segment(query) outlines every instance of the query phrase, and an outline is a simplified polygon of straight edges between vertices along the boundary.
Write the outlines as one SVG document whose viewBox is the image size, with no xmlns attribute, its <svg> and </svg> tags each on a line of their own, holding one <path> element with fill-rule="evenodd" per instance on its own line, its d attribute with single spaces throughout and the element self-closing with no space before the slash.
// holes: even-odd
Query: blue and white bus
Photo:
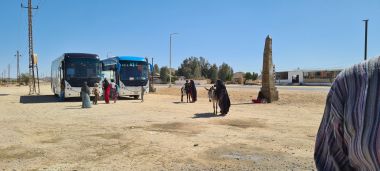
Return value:
<svg viewBox="0 0 380 171">
<path fill-rule="evenodd" d="M 56 59 L 52 62 L 51 71 L 51 87 L 52 91 L 55 95 L 60 96 L 61 94 L 61 86 L 62 80 L 64 83 L 64 98 L 73 97 L 80 97 L 81 88 L 86 81 L 91 91 L 97 82 L 101 92 L 101 83 L 100 85 L 101 77 L 101 63 L 99 58 L 97 54 L 77 53 L 65 53 Z"/>
<path fill-rule="evenodd" d="M 149 84 L 149 69 L 151 68 L 146 58 L 133 56 L 117 56 L 102 60 L 102 75 L 110 80 L 113 79 L 120 88 L 119 93 L 120 96 L 130 96 L 138 99 L 141 94 L 141 87 L 143 86 L 146 92 L 148 92 Z"/>
</svg>

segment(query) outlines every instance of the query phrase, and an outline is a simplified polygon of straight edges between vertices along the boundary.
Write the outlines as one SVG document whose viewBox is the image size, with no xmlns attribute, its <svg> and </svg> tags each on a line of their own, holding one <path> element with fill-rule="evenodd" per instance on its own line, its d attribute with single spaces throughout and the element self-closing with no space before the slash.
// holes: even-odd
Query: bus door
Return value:
<svg viewBox="0 0 380 171">
<path fill-rule="evenodd" d="M 116 83 L 120 88 L 120 75 L 121 65 L 122 64 L 119 63 L 115 64 L 115 79 Z"/>
</svg>

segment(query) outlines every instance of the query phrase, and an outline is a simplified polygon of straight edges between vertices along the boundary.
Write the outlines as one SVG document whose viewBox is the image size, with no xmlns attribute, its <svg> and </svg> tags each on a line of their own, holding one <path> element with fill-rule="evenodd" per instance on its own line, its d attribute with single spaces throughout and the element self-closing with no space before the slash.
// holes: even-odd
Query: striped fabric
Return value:
<svg viewBox="0 0 380 171">
<path fill-rule="evenodd" d="M 326 105 L 323 117 L 317 134 L 315 148 L 314 159 L 318 170 L 380 170 L 380 101 L 379 97 L 380 93 L 380 80 L 379 76 L 380 61 L 380 57 L 378 57 L 354 66 L 343 71 L 339 74 L 333 84 L 327 97 Z"/>
</svg>

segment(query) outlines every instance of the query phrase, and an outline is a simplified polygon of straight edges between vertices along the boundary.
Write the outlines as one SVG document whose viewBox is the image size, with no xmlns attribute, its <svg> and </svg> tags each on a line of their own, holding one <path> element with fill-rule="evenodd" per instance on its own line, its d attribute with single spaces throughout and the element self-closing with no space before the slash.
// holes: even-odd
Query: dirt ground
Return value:
<svg viewBox="0 0 380 171">
<path fill-rule="evenodd" d="M 195 103 L 180 103 L 179 87 L 170 88 L 158 87 L 158 93 L 146 95 L 144 104 L 137 100 L 123 99 L 114 104 L 106 104 L 102 101 L 97 105 L 89 109 L 80 109 L 81 103 L 78 99 L 71 99 L 67 102 L 60 102 L 51 94 L 50 85 L 41 85 L 41 96 L 26 96 L 29 87 L 0 87 L 0 170 L 183 170 L 310 170 L 315 169 L 313 158 L 313 153 L 315 137 L 323 112 L 327 91 L 321 91 L 289 90 L 279 89 L 280 101 L 270 104 L 251 104 L 250 99 L 257 96 L 258 88 L 243 88 L 227 87 L 232 103 L 229 114 L 223 117 L 213 115 L 212 104 L 208 102 L 204 88 L 198 88 L 199 100 Z"/>
</svg>

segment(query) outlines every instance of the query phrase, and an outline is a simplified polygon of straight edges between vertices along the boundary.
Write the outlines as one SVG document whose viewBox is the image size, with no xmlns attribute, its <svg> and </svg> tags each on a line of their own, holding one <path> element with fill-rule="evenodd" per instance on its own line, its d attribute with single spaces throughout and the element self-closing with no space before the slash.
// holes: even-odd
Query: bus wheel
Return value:
<svg viewBox="0 0 380 171">
<path fill-rule="evenodd" d="M 139 95 L 135 95 L 132 97 L 136 100 L 139 99 Z"/>
</svg>

